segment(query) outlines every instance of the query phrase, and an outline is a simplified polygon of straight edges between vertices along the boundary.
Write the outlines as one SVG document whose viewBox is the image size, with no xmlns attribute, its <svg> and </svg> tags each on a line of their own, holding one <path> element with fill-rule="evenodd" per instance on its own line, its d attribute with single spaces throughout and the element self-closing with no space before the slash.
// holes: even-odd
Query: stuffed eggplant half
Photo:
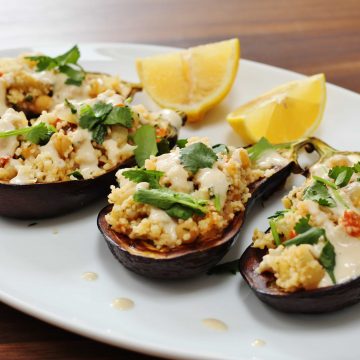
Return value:
<svg viewBox="0 0 360 360">
<path fill-rule="evenodd" d="M 355 303 L 360 299 L 360 153 L 342 152 L 336 151 L 318 139 L 313 138 L 308 141 L 320 155 L 319 161 L 310 167 L 305 183 L 299 187 L 295 187 L 283 200 L 285 208 L 277 212 L 269 218 L 270 231 L 264 232 L 255 229 L 252 245 L 245 252 L 240 260 L 240 272 L 257 296 L 266 303 L 282 311 L 291 312 L 316 313 L 334 311 Z"/>
<path fill-rule="evenodd" d="M 53 216 L 80 208 L 95 199 L 107 193 L 110 185 L 115 182 L 115 173 L 119 168 L 142 164 L 145 158 L 175 144 L 178 131 L 182 124 L 184 117 L 171 110 L 163 110 L 156 112 L 149 112 L 143 105 L 131 105 L 127 99 L 110 89 L 93 99 L 82 101 L 65 101 L 57 106 L 50 112 L 43 112 L 41 116 L 29 122 L 23 112 L 18 112 L 11 108 L 7 109 L 0 120 L 0 215 L 19 218 L 39 218 Z"/>
<path fill-rule="evenodd" d="M 56 57 L 52 57 L 41 54 L 36 54 L 22 55 L 16 58 L 4 58 L 0 59 L 0 116 L 9 108 L 19 111 L 23 111 L 28 118 L 38 117 L 43 111 L 52 111 L 56 105 L 63 103 L 65 99 L 79 101 L 97 97 L 101 93 L 111 90 L 125 98 L 129 97 L 142 88 L 139 85 L 130 83 L 122 80 L 118 77 L 100 73 L 86 72 L 78 62 L 81 53 L 76 45 L 68 51 Z"/>
<path fill-rule="evenodd" d="M 258 144 L 248 149 L 219 145 L 211 146 L 208 139 L 195 137 L 181 143 L 169 153 L 146 160 L 144 168 L 121 169 L 116 173 L 120 187 L 113 187 L 109 199 L 110 205 L 103 209 L 98 216 L 98 226 L 114 256 L 127 268 L 137 273 L 148 277 L 169 279 L 186 278 L 205 272 L 219 261 L 229 249 L 237 237 L 246 213 L 253 201 L 262 196 L 269 196 L 286 178 L 293 168 L 292 149 L 277 151 L 264 139 Z"/>
</svg>

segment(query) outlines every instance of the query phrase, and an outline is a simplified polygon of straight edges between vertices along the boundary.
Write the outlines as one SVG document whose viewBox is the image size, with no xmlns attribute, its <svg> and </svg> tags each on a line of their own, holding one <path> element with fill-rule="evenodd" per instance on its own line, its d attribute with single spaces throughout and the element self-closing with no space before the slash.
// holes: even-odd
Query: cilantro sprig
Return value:
<svg viewBox="0 0 360 360">
<path fill-rule="evenodd" d="M 327 187 L 324 183 L 317 180 L 315 180 L 315 182 L 304 190 L 303 198 L 311 200 L 316 202 L 323 206 L 331 207 L 335 207 L 336 205 L 335 201 L 332 196 L 331 196 Z"/>
<path fill-rule="evenodd" d="M 14 136 L 24 135 L 27 141 L 29 141 L 35 144 L 42 145 L 40 146 L 46 145 L 49 141 L 51 137 L 57 130 L 51 125 L 46 124 L 42 122 L 33 126 L 21 128 L 19 129 L 2 132 L 0 132 L 0 138 L 4 138 Z"/>
<path fill-rule="evenodd" d="M 185 147 L 180 150 L 180 160 L 184 167 L 189 171 L 194 174 L 201 168 L 211 168 L 217 159 L 218 159 L 216 154 L 213 149 L 200 142 L 198 142 Z"/>
<path fill-rule="evenodd" d="M 65 74 L 67 77 L 65 84 L 80 86 L 85 78 L 86 73 L 80 64 L 77 63 L 80 57 L 80 51 L 77 45 L 76 45 L 63 54 L 56 57 L 50 57 L 45 55 L 35 56 L 29 56 L 25 58 L 36 62 L 36 71 L 40 72 L 41 71 L 56 69 L 61 73 Z"/>
<path fill-rule="evenodd" d="M 98 102 L 92 106 L 88 105 L 88 104 L 81 107 L 80 112 L 79 124 L 81 128 L 87 129 L 92 132 L 92 139 L 98 143 L 98 144 L 102 144 L 107 133 L 107 126 L 114 125 L 121 125 L 127 128 L 131 128 L 133 123 L 132 113 L 129 107 L 127 106 L 118 107 L 104 102 Z"/>
<path fill-rule="evenodd" d="M 159 180 L 164 174 L 164 172 L 154 170 L 138 169 L 131 169 L 129 170 L 121 172 L 123 176 L 128 179 L 136 183 L 146 182 L 149 183 L 151 189 L 156 189 L 160 188 Z"/>
<path fill-rule="evenodd" d="M 138 166 L 140 167 L 144 166 L 145 162 L 151 155 L 155 155 L 158 153 L 158 149 L 156 139 L 156 132 L 154 127 L 150 125 L 144 125 L 138 128 L 133 137 L 133 140 L 136 146 L 137 146 L 134 152 L 136 161 Z"/>
<path fill-rule="evenodd" d="M 151 189 L 147 190 L 143 189 L 137 191 L 133 197 L 135 201 L 142 203 L 148 204 L 165 211 L 170 216 L 186 220 L 187 219 L 194 215 L 204 215 L 207 211 L 206 204 L 207 206 L 207 201 L 194 198 L 188 194 L 176 192 L 166 188 L 161 188 L 159 189 Z"/>
<path fill-rule="evenodd" d="M 262 137 L 257 143 L 247 149 L 248 154 L 252 162 L 256 162 L 265 152 L 270 150 L 274 150 L 276 148 L 264 137 Z"/>
</svg>

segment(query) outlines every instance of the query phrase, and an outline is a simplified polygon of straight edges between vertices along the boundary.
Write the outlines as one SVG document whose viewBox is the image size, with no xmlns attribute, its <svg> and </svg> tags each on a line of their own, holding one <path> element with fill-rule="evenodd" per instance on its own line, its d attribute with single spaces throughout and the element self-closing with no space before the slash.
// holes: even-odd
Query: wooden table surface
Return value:
<svg viewBox="0 0 360 360">
<path fill-rule="evenodd" d="M 130 42 L 159 44 L 183 47 L 215 41 L 237 36 L 241 42 L 242 57 L 308 74 L 324 72 L 329 82 L 360 92 L 360 0 L 217 0 L 34 0 L 30 1 L 20 0 L 6 1 L 0 0 L 1 7 L 0 28 L 0 41 L 1 47 L 29 44 L 67 42 Z M 49 359 L 108 359 L 149 360 L 153 358 L 104 345 L 61 330 L 12 309 L 0 302 L 0 359 L 32 360 Z"/>
</svg>

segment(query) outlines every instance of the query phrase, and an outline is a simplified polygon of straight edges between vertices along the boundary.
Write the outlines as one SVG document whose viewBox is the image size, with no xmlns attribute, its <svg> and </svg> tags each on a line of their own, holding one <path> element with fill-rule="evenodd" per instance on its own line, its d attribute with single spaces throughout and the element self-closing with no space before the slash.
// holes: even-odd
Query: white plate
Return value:
<svg viewBox="0 0 360 360">
<path fill-rule="evenodd" d="M 13 307 L 58 326 L 106 343 L 160 356 L 194 359 L 266 359 L 270 360 L 293 359 L 359 359 L 358 335 L 360 328 L 360 305 L 334 314 L 319 316 L 286 315 L 275 311 L 261 303 L 252 293 L 239 276 L 203 276 L 196 279 L 177 282 L 150 281 L 125 270 L 112 256 L 96 227 L 96 214 L 105 203 L 101 202 L 69 215 L 39 222 L 36 226 L 28 227 L 29 222 L 0 218 L 0 299 Z M 192 134 L 209 136 L 213 141 L 241 145 L 240 139 L 234 135 L 224 119 L 224 115 L 242 103 L 281 83 L 301 78 L 299 74 L 242 59 L 239 74 L 232 91 L 225 101 L 209 114 L 207 121 L 198 126 L 186 127 L 182 133 L 182 138 Z M 324 121 L 316 134 L 338 149 L 358 150 L 360 102 L 360 95 L 328 84 L 328 101 Z M 170 48 L 124 44 L 85 44 L 81 47 L 83 64 L 88 69 L 120 74 L 127 80 L 137 80 L 134 65 L 135 58 L 167 51 Z M 237 259 L 248 243 L 255 226 L 266 228 L 265 217 L 281 206 L 279 192 L 263 209 L 259 206 L 248 220 L 240 241 L 224 260 Z M 131 298 L 136 306 L 130 311 L 115 310 L 109 305 L 117 297 Z M 220 332 L 204 327 L 201 321 L 205 318 L 218 318 L 228 325 L 228 331 Z M 57 54 L 68 49 L 71 44 L 63 46 L 35 48 L 49 54 Z M 86 270 L 100 274 L 98 280 L 91 282 L 83 280 L 81 276 Z M 20 49 L 0 50 L 0 56 L 15 55 Z M 259 348 L 251 345 L 255 339 L 263 339 L 267 344 Z"/>
</svg>

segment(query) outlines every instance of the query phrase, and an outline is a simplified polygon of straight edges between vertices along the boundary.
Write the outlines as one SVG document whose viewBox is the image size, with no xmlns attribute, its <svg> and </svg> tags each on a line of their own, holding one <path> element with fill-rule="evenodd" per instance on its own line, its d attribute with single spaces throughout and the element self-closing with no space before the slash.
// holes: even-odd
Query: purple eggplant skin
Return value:
<svg viewBox="0 0 360 360">
<path fill-rule="evenodd" d="M 266 179 L 261 179 L 250 186 L 252 196 L 246 206 L 245 212 L 237 214 L 231 223 L 224 231 L 222 238 L 212 241 L 212 242 L 183 245 L 173 250 L 166 252 L 157 251 L 144 246 L 122 234 L 113 231 L 106 221 L 104 216 L 111 211 L 112 205 L 108 205 L 100 211 L 97 222 L 98 227 L 114 257 L 128 269 L 136 273 L 150 278 L 165 279 L 181 279 L 193 277 L 207 272 L 212 267 L 216 265 L 224 256 L 239 237 L 241 228 L 246 215 L 249 211 L 254 203 L 261 198 L 268 197 L 285 182 L 287 178 L 293 170 L 295 163 L 291 162 L 279 170 L 273 175 Z"/>
<path fill-rule="evenodd" d="M 19 185 L 15 184 L 0 183 L 0 216 L 22 219 L 36 219 L 52 217 L 75 211 L 82 208 L 97 199 L 103 197 L 105 198 L 109 191 L 110 185 L 116 184 L 115 173 L 121 168 L 135 166 L 134 158 L 130 158 L 126 162 L 99 176 L 92 179 L 82 180 L 75 180 L 47 183 L 40 183 Z"/>
<path fill-rule="evenodd" d="M 240 272 L 247 283 L 261 301 L 282 312 L 293 313 L 303 313 L 307 314 L 326 313 L 339 310 L 354 304 L 360 301 L 360 277 L 343 283 L 311 290 L 306 290 L 289 293 L 282 291 L 275 283 L 275 276 L 271 273 L 266 273 L 258 274 L 256 270 L 267 251 L 255 248 L 249 246 L 242 255 L 239 262 L 239 268 Z"/>
</svg>

